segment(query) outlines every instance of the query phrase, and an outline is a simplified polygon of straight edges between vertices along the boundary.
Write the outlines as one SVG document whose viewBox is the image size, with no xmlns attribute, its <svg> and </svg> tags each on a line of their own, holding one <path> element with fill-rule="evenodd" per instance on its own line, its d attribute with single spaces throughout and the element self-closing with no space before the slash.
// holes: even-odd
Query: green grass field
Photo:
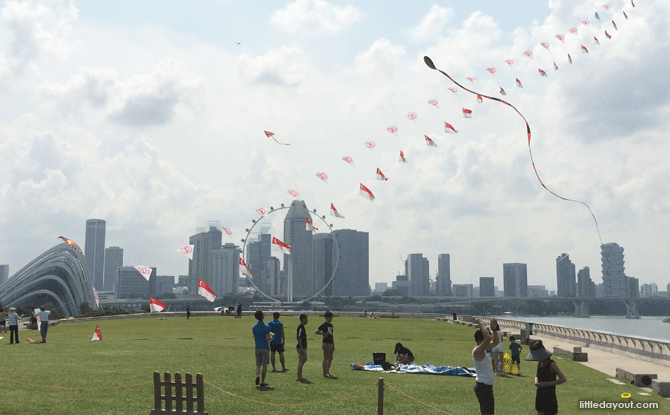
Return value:
<svg viewBox="0 0 670 415">
<path fill-rule="evenodd" d="M 472 366 L 473 329 L 431 320 L 346 318 L 337 316 L 334 321 L 336 348 L 331 372 L 340 378 L 333 380 L 322 378 L 320 340 L 315 334 L 308 335 L 308 358 L 303 374 L 312 384 L 295 383 L 297 359 L 295 351 L 295 331 L 299 320 L 294 316 L 282 316 L 288 339 L 286 357 L 290 371 L 285 373 L 268 373 L 267 381 L 272 389 L 261 391 L 254 386 L 255 373 L 254 344 L 251 332 L 255 319 L 246 316 L 240 320 L 229 317 L 207 317 L 121 320 L 99 322 L 103 335 L 103 342 L 90 342 L 97 322 L 84 322 L 60 324 L 49 329 L 48 344 L 27 344 L 26 337 L 39 338 L 37 331 L 21 331 L 19 345 L 9 345 L 8 336 L 0 342 L 2 362 L 0 369 L 0 414 L 148 414 L 153 407 L 153 384 L 116 389 L 94 389 L 151 382 L 154 371 L 202 373 L 205 381 L 235 395 L 252 400 L 278 404 L 308 404 L 342 396 L 374 383 L 380 374 L 351 370 L 350 363 L 366 363 L 372 360 L 372 352 L 384 352 L 391 358 L 395 343 L 400 341 L 414 352 L 418 364 L 430 363 L 438 365 Z M 560 413 L 608 413 L 612 411 L 579 410 L 579 400 L 608 401 L 627 401 L 619 396 L 628 391 L 636 402 L 659 402 L 661 408 L 654 413 L 670 413 L 670 403 L 657 395 L 641 396 L 635 386 L 614 384 L 606 380 L 607 376 L 569 360 L 556 358 L 569 382 L 557 387 Z M 377 414 L 377 386 L 350 396 L 315 405 L 285 407 L 264 405 L 228 395 L 205 384 L 205 408 L 209 414 Z M 385 381 L 411 397 L 453 415 L 480 413 L 473 391 L 474 378 L 400 374 L 383 374 Z M 495 378 L 496 414 L 534 414 L 534 363 L 522 363 L 523 377 Z M 423 414 L 440 413 L 387 388 L 384 402 L 386 414 Z M 311 316 L 306 330 L 312 334 L 324 319 Z M 93 388 L 87 391 L 52 388 Z"/>
</svg>

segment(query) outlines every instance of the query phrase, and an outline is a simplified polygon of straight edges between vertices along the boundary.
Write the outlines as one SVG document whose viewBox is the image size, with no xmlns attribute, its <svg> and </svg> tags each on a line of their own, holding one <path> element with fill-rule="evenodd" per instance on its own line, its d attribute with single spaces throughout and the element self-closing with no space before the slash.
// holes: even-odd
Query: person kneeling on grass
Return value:
<svg viewBox="0 0 670 415">
<path fill-rule="evenodd" d="M 415 359 L 410 349 L 405 347 L 400 343 L 395 344 L 395 349 L 394 354 L 398 355 L 396 356 L 395 363 L 406 364 L 411 364 Z"/>
<path fill-rule="evenodd" d="M 269 343 L 274 337 L 274 333 L 272 333 L 269 326 L 263 322 L 264 318 L 263 312 L 260 310 L 255 311 L 255 318 L 259 321 L 253 326 L 252 330 L 255 340 L 256 373 L 255 385 L 262 387 L 269 386 L 265 383 L 265 379 L 269 362 L 269 352 L 270 350 Z M 262 382 L 259 376 L 262 375 Z M 261 371 L 261 365 L 262 367 L 262 374 Z"/>
<path fill-rule="evenodd" d="M 555 386 L 566 382 L 566 378 L 555 363 L 551 358 L 552 353 L 548 352 L 544 347 L 541 340 L 534 340 L 529 343 L 530 354 L 534 361 L 539 361 L 535 379 L 536 393 L 535 408 L 539 415 L 553 415 L 558 413 L 558 409 Z"/>
</svg>

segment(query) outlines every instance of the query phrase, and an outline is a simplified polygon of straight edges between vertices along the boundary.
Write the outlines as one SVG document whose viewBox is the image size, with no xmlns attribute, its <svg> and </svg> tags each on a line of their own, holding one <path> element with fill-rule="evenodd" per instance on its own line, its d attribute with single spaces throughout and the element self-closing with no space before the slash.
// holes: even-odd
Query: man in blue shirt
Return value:
<svg viewBox="0 0 670 415">
<path fill-rule="evenodd" d="M 259 321 L 253 326 L 252 330 L 255 340 L 256 373 L 255 385 L 262 387 L 267 387 L 265 380 L 267 370 L 267 366 L 269 362 L 269 350 L 270 352 L 269 341 L 274 340 L 274 333 L 272 333 L 269 326 L 263 322 L 264 318 L 262 310 L 257 310 L 255 313 L 255 318 Z M 262 367 L 262 382 L 259 376 L 261 373 L 261 365 Z"/>
<path fill-rule="evenodd" d="M 42 306 L 39 312 L 34 312 L 34 317 L 40 319 L 40 331 L 42 339 L 42 344 L 46 343 L 46 339 L 48 327 L 48 316 L 51 311 L 46 309 Z"/>
<path fill-rule="evenodd" d="M 275 336 L 273 340 L 270 342 L 271 360 L 272 368 L 272 372 L 276 372 L 275 361 L 275 355 L 278 351 L 283 373 L 288 370 L 285 365 L 284 354 L 285 348 L 284 350 L 285 339 L 283 327 L 283 323 L 279 321 L 280 313 L 274 311 L 273 316 L 273 320 L 268 323 L 269 328 Z"/>
</svg>

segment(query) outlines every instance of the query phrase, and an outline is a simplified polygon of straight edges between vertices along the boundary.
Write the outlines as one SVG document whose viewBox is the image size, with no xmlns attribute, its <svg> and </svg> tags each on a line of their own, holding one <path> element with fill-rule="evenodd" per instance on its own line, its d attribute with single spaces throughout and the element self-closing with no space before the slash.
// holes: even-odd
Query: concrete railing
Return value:
<svg viewBox="0 0 670 415">
<path fill-rule="evenodd" d="M 561 326 L 538 323 L 532 323 L 532 330 L 534 334 L 562 339 L 580 346 L 603 350 L 616 354 L 623 355 L 648 361 L 670 367 L 670 342 L 659 341 L 601 332 L 589 330 L 569 328 Z M 504 319 L 497 319 L 501 328 L 510 329 L 527 329 L 530 322 Z M 484 322 L 490 325 L 490 317 L 479 317 Z M 467 316 L 462 316 L 468 319 L 473 317 Z"/>
</svg>

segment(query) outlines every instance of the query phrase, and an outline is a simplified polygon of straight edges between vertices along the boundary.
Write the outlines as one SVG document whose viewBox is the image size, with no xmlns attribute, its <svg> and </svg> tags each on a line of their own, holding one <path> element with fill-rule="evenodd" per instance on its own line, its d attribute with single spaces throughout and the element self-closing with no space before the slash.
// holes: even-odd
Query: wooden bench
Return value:
<svg viewBox="0 0 670 415">
<path fill-rule="evenodd" d="M 196 381 L 194 384 L 191 373 L 187 373 L 185 381 L 182 381 L 180 372 L 175 373 L 174 381 L 171 381 L 171 376 L 170 372 L 165 372 L 163 382 L 160 378 L 160 373 L 156 371 L 154 374 L 154 392 L 155 406 L 149 415 L 168 414 L 181 414 L 208 415 L 204 408 L 203 379 L 202 374 L 198 373 L 196 376 Z M 185 391 L 186 395 L 182 395 Z M 165 405 L 163 409 L 163 401 Z M 194 402 L 196 406 L 194 410 Z M 164 394 L 162 390 L 164 387 Z"/>
<path fill-rule="evenodd" d="M 652 387 L 652 380 L 657 378 L 657 374 L 650 373 L 634 368 L 622 368 L 616 367 L 616 376 L 625 378 L 629 380 L 634 384 L 639 387 Z"/>
<path fill-rule="evenodd" d="M 574 347 L 572 352 L 567 350 L 556 347 L 554 347 L 554 354 L 558 354 L 569 358 L 574 361 L 581 362 L 588 362 L 588 354 L 581 351 L 581 347 Z"/>
</svg>

